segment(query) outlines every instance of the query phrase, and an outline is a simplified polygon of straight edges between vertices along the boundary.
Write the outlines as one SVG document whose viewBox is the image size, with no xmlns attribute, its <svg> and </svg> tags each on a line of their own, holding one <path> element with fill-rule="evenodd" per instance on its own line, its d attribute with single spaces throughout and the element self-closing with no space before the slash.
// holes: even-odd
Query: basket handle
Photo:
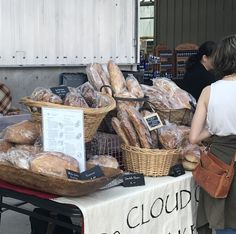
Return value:
<svg viewBox="0 0 236 234">
<path fill-rule="evenodd" d="M 103 88 L 110 88 L 112 92 L 112 97 L 114 97 L 114 91 L 110 85 L 103 85 L 102 87 L 101 85 L 100 92 L 102 92 Z"/>
</svg>

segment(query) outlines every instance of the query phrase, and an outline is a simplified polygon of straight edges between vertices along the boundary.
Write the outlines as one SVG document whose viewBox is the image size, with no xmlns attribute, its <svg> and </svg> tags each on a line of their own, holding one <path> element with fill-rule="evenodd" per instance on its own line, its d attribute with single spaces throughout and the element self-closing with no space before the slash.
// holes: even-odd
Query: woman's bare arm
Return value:
<svg viewBox="0 0 236 234">
<path fill-rule="evenodd" d="M 206 86 L 208 87 L 204 88 L 200 96 L 198 101 L 196 110 L 192 121 L 190 133 L 189 137 L 190 143 L 194 144 L 198 143 L 203 140 L 211 136 L 211 135 L 207 129 L 206 126 L 207 109 L 210 95 L 210 86 Z"/>
</svg>

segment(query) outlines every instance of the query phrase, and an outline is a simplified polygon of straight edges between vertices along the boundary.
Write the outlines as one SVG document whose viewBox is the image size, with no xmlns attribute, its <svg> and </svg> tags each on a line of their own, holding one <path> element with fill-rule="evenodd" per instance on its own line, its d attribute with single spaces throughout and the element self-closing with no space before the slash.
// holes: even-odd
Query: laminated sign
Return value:
<svg viewBox="0 0 236 234">
<path fill-rule="evenodd" d="M 73 157 L 78 160 L 81 173 L 85 170 L 85 158 L 84 127 L 83 110 L 52 108 L 42 107 L 43 127 L 43 143 L 44 151 L 52 151 L 61 152 Z"/>
</svg>

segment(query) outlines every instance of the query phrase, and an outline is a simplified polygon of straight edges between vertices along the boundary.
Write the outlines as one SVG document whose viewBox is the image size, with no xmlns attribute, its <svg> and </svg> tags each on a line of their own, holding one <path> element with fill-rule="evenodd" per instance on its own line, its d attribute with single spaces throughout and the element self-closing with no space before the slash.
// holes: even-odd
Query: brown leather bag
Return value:
<svg viewBox="0 0 236 234">
<path fill-rule="evenodd" d="M 226 198 L 228 194 L 233 178 L 234 174 L 234 162 L 235 158 L 234 156 L 230 165 L 229 165 L 225 163 L 208 151 L 204 151 L 202 152 L 201 153 L 200 161 L 199 163 L 193 172 L 193 176 L 197 184 L 203 189 L 211 196 L 215 198 Z"/>
</svg>

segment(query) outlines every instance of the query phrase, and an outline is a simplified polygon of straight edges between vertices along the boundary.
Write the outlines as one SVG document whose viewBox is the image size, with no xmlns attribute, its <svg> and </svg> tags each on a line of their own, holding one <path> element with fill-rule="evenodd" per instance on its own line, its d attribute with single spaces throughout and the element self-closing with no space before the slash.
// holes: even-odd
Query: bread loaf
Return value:
<svg viewBox="0 0 236 234">
<path fill-rule="evenodd" d="M 86 71 L 88 79 L 88 80 L 94 88 L 95 90 L 100 91 L 100 90 L 103 85 L 103 83 L 100 76 L 97 71 L 94 67 L 93 64 L 91 64 L 86 67 Z"/>
<path fill-rule="evenodd" d="M 70 93 L 72 92 L 68 93 L 67 94 L 64 101 L 64 105 L 76 107 L 88 108 L 89 107 L 85 100 L 80 93 L 76 92 L 78 93 Z"/>
<path fill-rule="evenodd" d="M 89 106 L 93 108 L 97 106 L 98 93 L 89 82 L 87 82 L 78 87 L 78 89 L 81 94 L 84 98 L 86 102 Z"/>
<path fill-rule="evenodd" d="M 133 107 L 128 106 L 125 108 L 128 114 L 129 119 L 133 124 L 139 138 L 140 144 L 142 148 L 152 148 L 152 141 L 150 133 L 147 127 L 141 114 Z"/>
<path fill-rule="evenodd" d="M 200 160 L 200 158 L 196 153 L 189 151 L 184 154 L 184 159 L 190 162 L 194 163 L 198 163 Z"/>
<path fill-rule="evenodd" d="M 0 153 L 4 152 L 5 153 L 11 148 L 13 147 L 13 143 L 12 145 L 11 143 L 6 141 L 7 140 L 0 139 Z"/>
<path fill-rule="evenodd" d="M 94 63 L 93 66 L 95 70 L 96 70 L 100 77 L 102 81 L 103 85 L 110 86 L 109 74 L 104 70 L 102 65 L 98 63 Z M 111 88 L 107 87 L 104 88 L 106 94 L 112 95 L 112 91 Z"/>
<path fill-rule="evenodd" d="M 128 115 L 124 107 L 124 105 L 120 105 L 118 111 L 117 116 L 120 121 L 121 127 L 126 136 L 129 141 L 130 145 L 133 146 L 140 147 L 140 145 L 138 137 L 136 132 L 132 124 L 129 119 Z"/>
<path fill-rule="evenodd" d="M 119 68 L 113 61 L 109 61 L 108 64 L 108 71 L 110 76 L 110 80 L 111 86 L 115 93 L 116 94 L 121 93 L 125 88 L 126 90 L 126 83 L 123 75 Z"/>
<path fill-rule="evenodd" d="M 38 123 L 33 122 L 26 120 L 21 122 L 7 127 L 5 131 L 4 138 L 7 141 L 12 143 L 21 144 L 34 144 L 35 140 L 40 136 L 41 129 L 41 125 Z"/>
<path fill-rule="evenodd" d="M 37 145 L 27 145 L 17 144 L 13 147 L 15 147 L 15 149 L 27 151 L 31 154 L 35 155 L 36 154 L 42 151 L 43 151 L 41 146 Z"/>
<path fill-rule="evenodd" d="M 139 83 L 135 77 L 131 74 L 130 73 L 126 79 L 126 84 L 128 91 L 132 93 L 136 98 L 143 98 L 144 96 L 144 92 L 143 92 L 141 87 Z"/>
<path fill-rule="evenodd" d="M 117 117 L 113 117 L 111 123 L 113 128 L 124 144 L 129 145 L 129 140 L 126 136 L 121 126 L 121 124 L 118 118 Z"/>
<path fill-rule="evenodd" d="M 184 160 L 183 159 L 182 164 L 185 170 L 187 170 L 191 171 L 195 169 L 198 164 L 199 163 L 188 162 L 190 161 Z"/>
<path fill-rule="evenodd" d="M 152 144 L 153 148 L 157 149 L 158 147 L 158 132 L 157 130 L 154 130 L 150 131 L 151 138 L 152 140 Z M 147 116 L 152 114 L 150 111 L 146 110 L 142 110 L 141 113 L 143 117 Z"/>
<path fill-rule="evenodd" d="M 92 157 L 88 160 L 88 164 L 93 165 L 98 165 L 104 167 L 106 167 L 117 168 L 115 169 L 119 168 L 119 164 L 116 158 L 113 157 L 109 155 L 96 155 Z"/>
<path fill-rule="evenodd" d="M 30 97 L 33 100 L 38 101 L 49 102 L 57 104 L 62 104 L 63 102 L 61 98 L 57 95 L 51 92 L 51 90 L 46 88 L 41 87 L 37 87 L 33 92 Z"/>
<path fill-rule="evenodd" d="M 7 161 L 14 166 L 17 167 L 24 169 L 29 169 L 29 163 L 33 156 L 32 154 L 27 151 L 21 150 L 22 149 L 11 148 L 7 153 Z"/>
<path fill-rule="evenodd" d="M 43 152 L 35 155 L 35 156 L 30 162 L 30 169 L 34 172 L 55 176 L 64 177 L 62 178 L 67 178 L 66 169 L 73 170 L 71 171 L 79 172 L 79 166 L 78 161 L 74 158 L 72 157 L 59 152 Z"/>
</svg>

